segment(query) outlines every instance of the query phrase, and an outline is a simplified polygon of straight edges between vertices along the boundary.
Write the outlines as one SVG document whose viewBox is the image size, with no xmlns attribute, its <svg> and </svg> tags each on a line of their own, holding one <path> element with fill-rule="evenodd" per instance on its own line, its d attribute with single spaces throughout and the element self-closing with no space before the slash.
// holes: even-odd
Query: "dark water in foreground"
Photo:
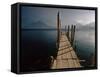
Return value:
<svg viewBox="0 0 100 77">
<path fill-rule="evenodd" d="M 56 38 L 57 40 L 56 33 L 57 35 L 56 31 L 52 30 L 22 30 L 21 37 L 21 50 L 20 54 L 21 58 L 20 64 L 21 62 L 21 71 L 32 71 L 36 70 L 34 71 L 39 70 L 37 71 L 42 70 L 48 70 L 51 66 L 51 62 L 52 60 L 50 56 L 56 57 L 57 52 L 56 45 Z"/>
<path fill-rule="evenodd" d="M 46 64 L 45 62 L 47 62 L 49 64 L 51 63 L 46 60 L 49 60 L 50 58 L 50 56 L 55 56 L 57 51 L 56 47 L 57 35 L 57 31 L 55 30 L 22 30 L 21 37 L 21 50 L 22 48 L 21 56 L 22 68 L 29 68 L 27 69 L 26 70 L 30 69 L 29 70 L 32 68 L 34 68 L 35 71 L 36 69 L 41 67 L 45 68 L 48 68 L 48 64 L 47 67 L 43 66 L 45 67 L 42 66 Z M 84 66 L 87 66 L 91 65 L 91 53 L 92 55 L 95 51 L 95 39 L 94 30 L 91 30 L 87 31 L 76 31 L 75 36 L 75 43 L 74 43 L 76 46 L 76 52 L 78 56 L 81 60 L 86 60 L 85 63 L 80 63 Z M 41 63 L 41 65 L 35 66 L 36 64 L 40 64 L 39 62 L 40 59 L 45 59 L 43 60 L 44 62 L 45 63 Z M 38 61 L 36 61 L 37 59 Z"/>
</svg>

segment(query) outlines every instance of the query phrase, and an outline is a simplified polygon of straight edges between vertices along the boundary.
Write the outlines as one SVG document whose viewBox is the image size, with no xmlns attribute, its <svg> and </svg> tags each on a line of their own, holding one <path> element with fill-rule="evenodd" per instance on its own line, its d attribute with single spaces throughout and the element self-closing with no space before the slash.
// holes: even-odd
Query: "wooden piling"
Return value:
<svg viewBox="0 0 100 77">
<path fill-rule="evenodd" d="M 71 39 L 70 37 L 71 41 L 70 40 L 71 44 L 72 45 L 73 33 L 73 24 L 71 27 Z"/>
<path fill-rule="evenodd" d="M 59 48 L 59 44 L 60 36 L 60 30 L 59 17 L 59 13 L 58 11 L 57 18 L 57 50 Z"/>
<path fill-rule="evenodd" d="M 73 35 L 72 44 L 73 46 L 75 35 L 75 30 L 76 26 L 74 24 L 73 31 Z"/>
<path fill-rule="evenodd" d="M 71 39 L 70 37 L 71 41 L 70 41 L 72 46 L 73 46 L 75 34 L 75 27 L 76 29 L 75 25 L 72 25 L 71 28 Z"/>
<path fill-rule="evenodd" d="M 68 25 L 67 36 L 69 41 L 69 34 L 70 26 Z"/>
<path fill-rule="evenodd" d="M 67 36 L 67 29 L 65 25 L 65 33 Z"/>
</svg>

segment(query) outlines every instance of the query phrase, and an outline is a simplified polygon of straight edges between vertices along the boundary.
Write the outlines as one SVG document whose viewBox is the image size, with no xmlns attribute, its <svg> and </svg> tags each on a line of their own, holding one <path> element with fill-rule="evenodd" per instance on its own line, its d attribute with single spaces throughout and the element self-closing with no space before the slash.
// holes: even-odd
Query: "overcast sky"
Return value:
<svg viewBox="0 0 100 77">
<path fill-rule="evenodd" d="M 25 28 L 29 26 L 33 23 L 40 21 L 48 25 L 49 26 L 51 26 L 56 27 L 57 15 L 58 10 L 60 13 L 61 24 L 63 28 L 66 24 L 67 25 L 75 24 L 79 23 L 83 25 L 88 24 L 94 22 L 95 22 L 95 11 L 93 10 L 86 10 L 72 9 L 67 9 L 55 8 L 51 8 L 37 7 L 29 7 L 23 6 L 21 11 L 22 23 L 22 28 Z M 31 26 L 34 27 L 34 26 L 35 25 Z M 40 25 L 39 26 L 40 28 Z"/>
</svg>

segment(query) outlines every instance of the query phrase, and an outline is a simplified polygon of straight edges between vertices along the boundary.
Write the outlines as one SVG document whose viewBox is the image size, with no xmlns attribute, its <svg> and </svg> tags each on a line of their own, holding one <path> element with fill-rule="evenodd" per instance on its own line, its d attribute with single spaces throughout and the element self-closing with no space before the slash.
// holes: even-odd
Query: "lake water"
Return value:
<svg viewBox="0 0 100 77">
<path fill-rule="evenodd" d="M 57 31 L 55 30 L 22 30 L 21 37 L 21 41 L 22 45 L 21 43 L 22 47 L 21 45 L 22 52 L 22 56 L 26 56 L 29 55 L 28 57 L 31 56 L 38 56 L 36 55 L 43 56 L 47 56 L 45 55 L 52 56 L 50 55 L 54 56 L 55 55 L 57 51 L 56 47 L 57 35 Z M 87 66 L 91 65 L 91 56 L 95 51 L 95 32 L 94 30 L 84 31 L 84 30 L 82 31 L 78 30 L 77 32 L 76 30 L 75 36 L 75 40 L 74 45 L 76 45 L 76 53 L 79 58 L 79 59 L 84 60 L 85 60 L 85 62 L 80 64 L 84 65 L 82 66 Z M 24 55 L 23 54 L 24 52 Z"/>
<path fill-rule="evenodd" d="M 80 30 L 82 31 L 76 31 L 75 36 L 75 43 L 73 44 L 76 44 L 76 52 L 80 59 L 82 60 L 86 60 L 85 63 L 81 63 L 85 66 L 90 66 L 91 64 L 91 59 L 93 56 L 95 52 L 95 30 L 91 29 L 93 30 L 87 30 L 89 31 L 83 30 L 84 31 Z"/>
</svg>

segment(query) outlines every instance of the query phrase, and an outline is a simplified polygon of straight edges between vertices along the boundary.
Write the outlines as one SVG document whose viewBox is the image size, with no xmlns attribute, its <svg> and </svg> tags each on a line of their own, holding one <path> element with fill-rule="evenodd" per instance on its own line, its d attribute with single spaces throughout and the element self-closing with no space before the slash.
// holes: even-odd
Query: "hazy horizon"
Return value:
<svg viewBox="0 0 100 77">
<path fill-rule="evenodd" d="M 57 18 L 57 14 L 59 10 L 60 14 L 61 26 L 63 28 L 66 26 L 64 25 L 80 24 L 84 26 L 85 25 L 91 23 L 95 23 L 95 11 L 93 10 L 88 10 L 72 9 L 66 9 L 56 8 L 52 8 L 36 7 L 29 7 L 23 6 L 21 9 L 21 15 L 22 23 L 21 25 L 22 29 L 31 28 L 37 28 L 35 27 L 40 28 L 56 28 Z"/>
</svg>

